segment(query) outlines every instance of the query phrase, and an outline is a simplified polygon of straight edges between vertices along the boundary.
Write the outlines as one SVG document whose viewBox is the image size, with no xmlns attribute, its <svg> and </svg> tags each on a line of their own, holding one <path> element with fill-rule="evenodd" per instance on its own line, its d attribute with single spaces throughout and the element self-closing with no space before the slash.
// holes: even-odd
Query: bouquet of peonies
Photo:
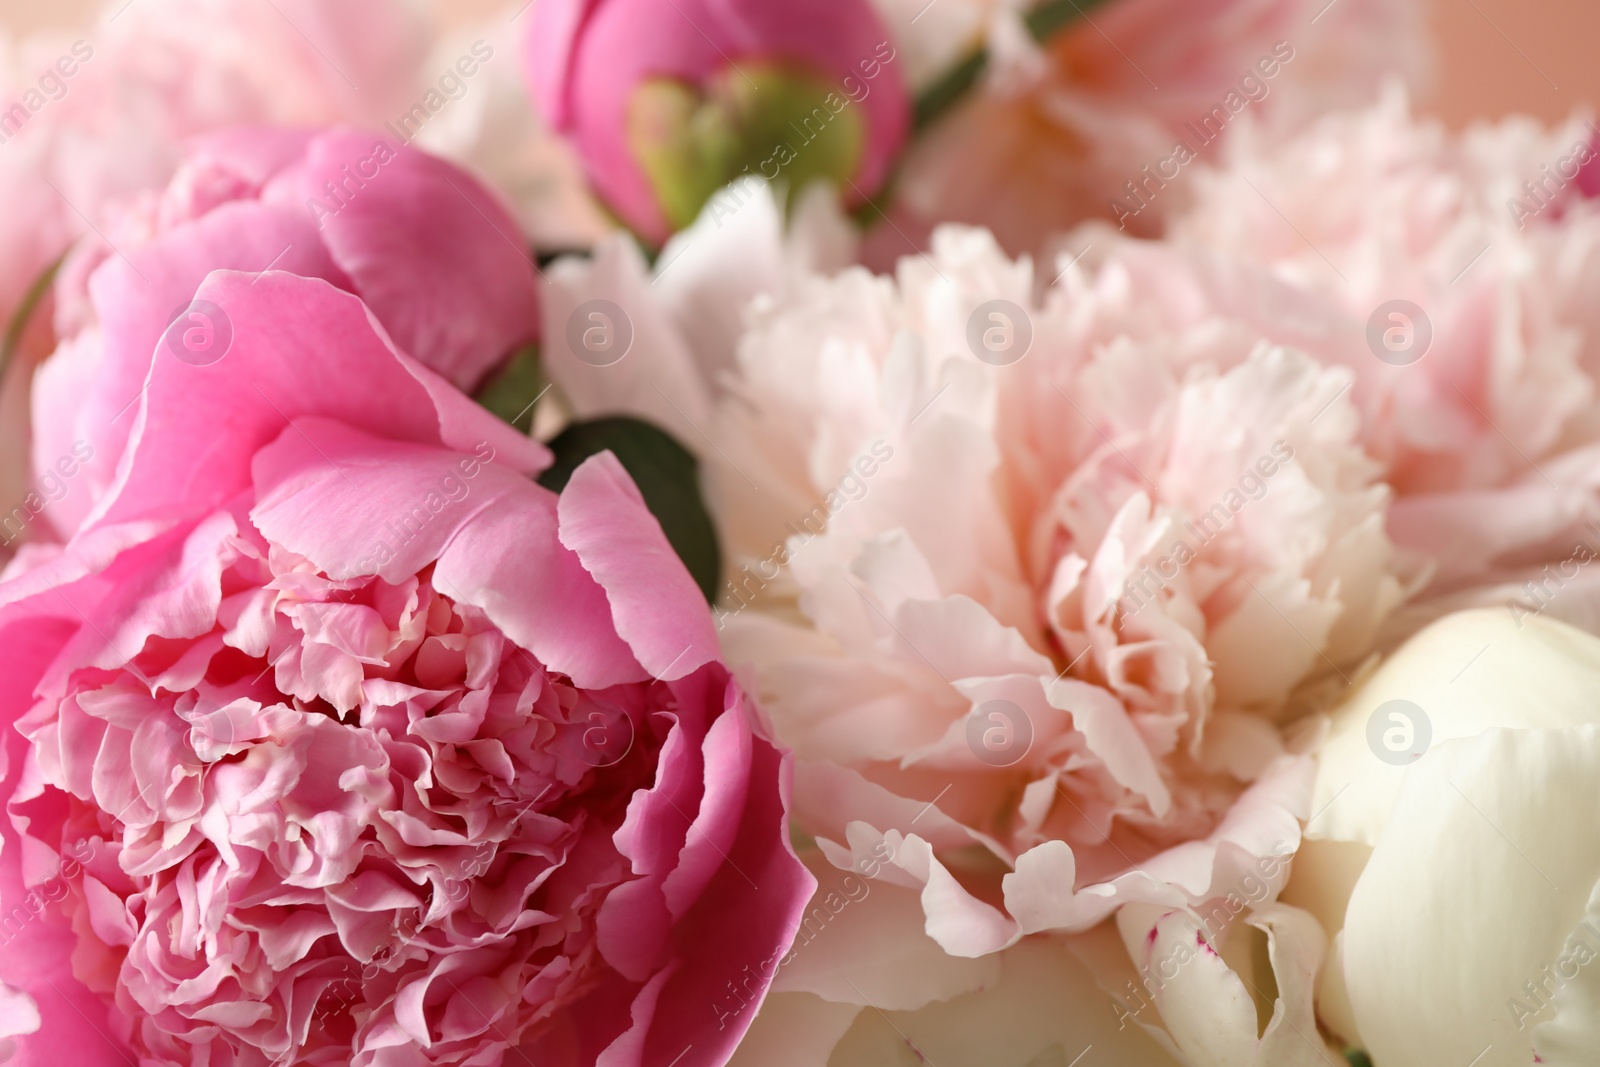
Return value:
<svg viewBox="0 0 1600 1067">
<path fill-rule="evenodd" d="M 1600 1064 L 1600 567 L 1600 298 L 1600 128 L 1514 119 L 1453 133 L 1412 109 L 1431 67 L 1420 11 L 1396 0 L 522 0 L 482 21 L 395 0 L 120 0 L 78 31 L 0 39 L 0 546 L 0 1062 L 25 1067 L 911 1067 L 1505 1067 Z"/>
</svg>

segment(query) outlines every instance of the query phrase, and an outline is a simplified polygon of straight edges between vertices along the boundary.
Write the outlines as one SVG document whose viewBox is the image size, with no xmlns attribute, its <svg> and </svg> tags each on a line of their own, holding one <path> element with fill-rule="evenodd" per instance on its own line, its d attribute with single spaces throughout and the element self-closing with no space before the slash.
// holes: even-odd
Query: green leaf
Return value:
<svg viewBox="0 0 1600 1067">
<path fill-rule="evenodd" d="M 547 387 L 540 365 L 540 354 L 537 346 L 530 345 L 517 351 L 498 372 L 479 388 L 474 398 L 492 413 L 526 433 L 530 431 L 533 418 L 533 405 Z"/>
<path fill-rule="evenodd" d="M 559 493 L 579 465 L 590 456 L 609 449 L 634 479 L 648 507 L 661 526 L 667 538 L 709 602 L 714 604 L 720 573 L 720 552 L 713 523 L 701 497 L 697 459 L 666 432 L 642 420 L 619 416 L 574 423 L 548 443 L 556 462 L 538 478 L 541 485 Z"/>
<path fill-rule="evenodd" d="M 1373 1067 L 1372 1061 L 1365 1051 L 1358 1049 L 1352 1048 L 1345 1051 L 1345 1057 L 1352 1067 Z"/>
</svg>

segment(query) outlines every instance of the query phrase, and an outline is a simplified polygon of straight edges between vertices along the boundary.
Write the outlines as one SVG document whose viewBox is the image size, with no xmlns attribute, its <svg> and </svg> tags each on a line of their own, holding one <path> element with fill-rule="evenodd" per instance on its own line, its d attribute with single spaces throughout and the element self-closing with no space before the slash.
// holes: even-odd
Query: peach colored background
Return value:
<svg viewBox="0 0 1600 1067">
<path fill-rule="evenodd" d="M 1549 120 L 1565 117 L 1575 106 L 1592 107 L 1600 103 L 1600 65 L 1595 44 L 1600 41 L 1600 4 L 1592 0 L 1430 0 L 1432 20 L 1441 53 L 1439 76 L 1432 108 L 1457 125 L 1475 117 L 1496 117 L 1515 112 L 1530 113 Z"/>
<path fill-rule="evenodd" d="M 1575 107 L 1600 104 L 1600 3 L 1595 0 L 1427 0 L 1441 52 L 1436 89 L 1426 104 L 1456 126 L 1478 117 L 1496 117 L 1515 112 L 1530 113 L 1547 120 L 1563 117 Z M 15 34 L 50 25 L 70 26 L 82 22 L 98 4 L 96 0 L 0 0 L 0 26 Z M 485 17 L 504 6 L 505 0 L 430 0 L 445 23 L 465 22 Z M 237 0 L 244 4 L 265 0 Z"/>
</svg>

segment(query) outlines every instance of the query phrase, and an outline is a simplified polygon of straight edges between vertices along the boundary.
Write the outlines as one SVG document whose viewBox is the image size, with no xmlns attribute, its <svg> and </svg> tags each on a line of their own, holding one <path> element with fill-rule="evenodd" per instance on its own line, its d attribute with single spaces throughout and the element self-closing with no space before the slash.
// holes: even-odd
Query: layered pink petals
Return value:
<svg viewBox="0 0 1600 1067">
<path fill-rule="evenodd" d="M 186 326 L 200 321 L 215 332 L 217 348 L 246 343 L 240 324 L 215 320 L 198 291 L 213 271 L 240 271 L 256 279 L 270 271 L 321 279 L 360 296 L 400 349 L 467 389 L 517 345 L 537 334 L 537 296 L 533 270 L 511 217 L 494 197 L 465 172 L 434 158 L 365 133 L 233 130 L 199 141 L 159 202 L 128 219 L 116 250 L 98 245 L 80 249 L 58 283 L 60 349 L 38 372 L 35 465 L 39 479 L 75 447 L 93 453 L 82 483 L 52 502 L 51 515 L 63 535 L 75 529 L 113 478 L 157 349 L 178 350 Z M 219 355 L 207 350 L 190 361 L 202 364 Z"/>
<path fill-rule="evenodd" d="M 745 967 L 785 952 L 814 883 L 787 843 L 786 768 L 719 659 L 700 597 L 628 478 L 609 454 L 590 459 L 559 498 L 528 479 L 548 457 L 400 350 L 358 300 L 321 279 L 218 272 L 197 290 L 232 319 L 237 340 L 224 359 L 199 367 L 157 349 L 117 476 L 94 517 L 60 554 L 0 587 L 0 624 L 20 665 L 0 692 L 8 733 L 0 909 L 44 900 L 21 939 L 0 945 L 0 1025 L 28 1064 L 44 1062 L 89 1017 L 114 1056 L 155 1064 L 250 1064 L 493 1064 L 520 1055 L 640 1067 L 723 1063 L 754 1014 L 720 1019 L 712 1001 Z M 233 418 L 203 425 L 192 413 L 224 410 Z"/>
<path fill-rule="evenodd" d="M 250 485 L 250 468 L 259 449 L 279 436 L 290 419 L 316 415 L 400 440 L 441 444 L 467 453 L 486 440 L 513 469 L 530 473 L 547 464 L 545 450 L 466 401 L 389 341 L 361 301 L 328 285 L 273 271 L 257 276 L 219 271 L 196 289 L 196 297 L 218 306 L 231 322 L 236 340 L 229 352 L 216 363 L 195 367 L 164 347 L 155 351 L 140 406 L 128 416 L 135 424 L 116 483 L 101 503 L 94 521 L 99 525 L 219 504 Z M 195 412 L 228 411 L 227 419 L 199 420 Z M 459 404 L 472 414 L 464 419 Z"/>
<path fill-rule="evenodd" d="M 984 226 L 1012 253 L 1045 253 L 1087 219 L 1107 219 L 1130 233 L 1153 236 L 1193 201 L 1199 168 L 1218 159 L 1238 127 L 1293 131 L 1315 114 L 1369 102 L 1386 79 L 1423 80 L 1430 60 L 1424 23 L 1417 5 L 1365 0 L 1326 7 L 1317 0 L 1117 0 L 1038 45 L 1015 21 L 1014 5 L 967 0 L 1001 26 L 990 30 L 991 72 L 985 83 L 927 129 L 907 152 L 897 181 L 896 228 L 881 226 L 869 245 L 874 258 L 904 255 L 908 238 L 923 246 L 937 224 L 955 222 Z M 933 36 L 936 11 L 923 18 L 901 20 L 910 34 Z M 918 17 L 922 4 L 910 3 L 909 15 Z"/>
<path fill-rule="evenodd" d="M 1207 265 L 1122 247 L 1091 269 L 1069 268 L 1040 301 L 1027 263 L 1005 260 L 987 234 L 944 230 L 930 260 L 906 259 L 893 280 L 847 270 L 756 305 L 718 421 L 713 483 L 741 569 L 730 582 L 724 636 L 733 662 L 751 664 L 778 732 L 797 750 L 797 813 L 835 865 L 855 869 L 877 856 L 880 877 L 918 892 L 929 936 L 954 955 L 992 954 L 1031 932 L 1087 930 L 1129 903 L 1200 909 L 1268 860 L 1293 851 L 1309 809 L 1310 757 L 1275 725 L 1302 689 L 1363 657 L 1411 579 L 1382 532 L 1388 494 L 1359 443 L 1346 374 L 1271 343 L 1249 313 L 1227 306 L 1227 281 Z M 971 347 L 969 322 L 1000 313 L 1032 339 L 1026 353 L 988 366 Z"/>
<path fill-rule="evenodd" d="M 74 936 L 51 915 L 69 890 L 61 870 L 74 871 L 93 856 L 92 847 L 81 843 L 61 854 L 18 836 L 7 823 L 0 839 L 0 1050 L 9 1054 L 5 1061 L 18 1067 L 44 1067 L 69 1062 L 95 1067 L 113 1067 L 127 1062 L 119 1042 L 107 1034 L 105 1005 L 75 975 L 70 964 Z M 0 698 L 10 710 L 26 706 L 44 668 L 81 624 L 66 600 L 56 596 L 54 605 L 40 602 L 29 611 L 10 611 L 0 629 Z M 0 754 L 7 781 L 14 782 L 28 762 L 26 739 L 14 729 L 5 730 Z"/>
</svg>

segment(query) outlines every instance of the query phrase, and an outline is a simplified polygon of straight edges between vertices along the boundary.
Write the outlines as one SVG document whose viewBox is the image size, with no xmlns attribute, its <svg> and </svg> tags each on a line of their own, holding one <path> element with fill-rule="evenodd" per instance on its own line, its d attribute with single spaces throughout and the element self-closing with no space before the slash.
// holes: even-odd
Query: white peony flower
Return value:
<svg viewBox="0 0 1600 1067">
<path fill-rule="evenodd" d="M 1457 1062 L 1487 1067 L 1593 1063 L 1600 1032 L 1600 839 L 1588 830 L 1600 816 L 1600 639 L 1546 618 L 1518 619 L 1502 609 L 1454 613 L 1416 635 L 1356 688 L 1333 715 L 1333 730 L 1319 757 L 1314 814 L 1286 896 L 1312 911 L 1335 938 L 1317 1003 L 1324 1021 L 1384 1067 L 1424 1067 Z"/>
</svg>

